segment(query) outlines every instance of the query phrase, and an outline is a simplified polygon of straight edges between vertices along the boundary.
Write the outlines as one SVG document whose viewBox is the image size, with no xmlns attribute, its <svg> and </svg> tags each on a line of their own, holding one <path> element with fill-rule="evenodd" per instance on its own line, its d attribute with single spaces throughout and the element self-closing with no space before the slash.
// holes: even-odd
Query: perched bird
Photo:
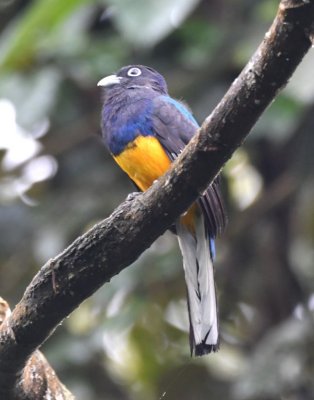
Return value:
<svg viewBox="0 0 314 400">
<path fill-rule="evenodd" d="M 198 129 L 199 125 L 188 109 L 180 102 L 169 96 L 165 78 L 152 68 L 140 65 L 131 65 L 122 68 L 115 74 L 101 79 L 97 84 L 103 88 L 104 95 L 101 120 L 103 141 L 117 163 L 141 191 L 145 191 L 162 175 L 168 170 L 171 163 L 180 153 Z M 216 295 L 215 290 L 213 263 L 215 252 L 214 239 L 224 226 L 226 219 L 217 179 L 190 209 L 176 221 L 175 228 L 183 258 L 183 263 L 188 296 L 188 307 L 190 326 L 190 338 L 191 354 L 199 356 L 219 349 L 219 338 Z"/>
</svg>

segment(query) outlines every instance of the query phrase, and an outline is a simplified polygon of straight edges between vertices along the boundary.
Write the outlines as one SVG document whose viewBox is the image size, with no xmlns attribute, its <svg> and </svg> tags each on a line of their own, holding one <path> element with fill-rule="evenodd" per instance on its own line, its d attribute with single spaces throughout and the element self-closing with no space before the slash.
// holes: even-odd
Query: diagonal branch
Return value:
<svg viewBox="0 0 314 400">
<path fill-rule="evenodd" d="M 216 176 L 223 165 L 241 144 L 261 114 L 285 85 L 297 66 L 311 46 L 314 28 L 314 0 L 282 0 L 275 20 L 258 49 L 240 75 L 234 82 L 222 100 L 203 124 L 199 132 L 192 140 L 167 174 L 156 183 L 146 192 L 126 201 L 117 208 L 110 217 L 98 224 L 78 239 L 60 254 L 46 263 L 27 288 L 21 301 L 0 328 L 0 398 L 29 398 L 11 395 L 22 376 L 26 361 L 32 354 L 49 336 L 61 321 L 85 299 L 124 268 L 129 265 L 165 231 L 179 215 L 183 213 Z"/>
</svg>

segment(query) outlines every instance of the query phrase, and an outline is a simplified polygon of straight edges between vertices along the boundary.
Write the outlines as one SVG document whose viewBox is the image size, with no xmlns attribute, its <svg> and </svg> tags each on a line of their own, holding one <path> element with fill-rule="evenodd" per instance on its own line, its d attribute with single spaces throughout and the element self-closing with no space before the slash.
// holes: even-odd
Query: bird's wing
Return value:
<svg viewBox="0 0 314 400">
<path fill-rule="evenodd" d="M 152 115 L 153 129 L 156 136 L 172 161 L 177 157 L 188 143 L 199 127 L 198 123 L 186 107 L 181 103 L 168 96 L 157 96 L 153 102 L 153 111 Z M 226 214 L 224 210 L 223 202 L 221 197 L 219 179 L 216 179 L 199 200 L 199 203 L 205 215 L 206 222 L 210 236 L 214 237 L 221 232 L 226 224 Z"/>
</svg>

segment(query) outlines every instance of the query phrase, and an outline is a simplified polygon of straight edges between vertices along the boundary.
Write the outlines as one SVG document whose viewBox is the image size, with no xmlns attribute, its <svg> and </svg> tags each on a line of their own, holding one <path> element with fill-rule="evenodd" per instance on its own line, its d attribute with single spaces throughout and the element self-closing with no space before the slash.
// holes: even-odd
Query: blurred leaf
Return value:
<svg viewBox="0 0 314 400">
<path fill-rule="evenodd" d="M 257 5 L 256 10 L 255 12 L 258 18 L 267 21 L 272 21 L 273 17 L 276 13 L 278 6 L 278 1 L 276 0 L 264 0 Z"/>
<path fill-rule="evenodd" d="M 314 387 L 310 368 L 313 364 L 313 340 L 312 336 L 313 328 L 313 315 L 305 315 L 301 322 L 293 318 L 280 325 L 265 337 L 250 358 L 247 368 L 235 386 L 236 399 L 246 400 L 263 398 L 272 399 L 278 399 L 282 394 L 286 395 L 290 392 L 296 390 L 301 389 L 308 383 L 308 389 L 314 393 Z M 292 397 L 297 399 L 302 397 Z"/>
<path fill-rule="evenodd" d="M 118 28 L 129 42 L 141 47 L 147 47 L 152 46 L 157 43 L 173 30 L 177 28 L 197 5 L 200 0 L 149 0 L 107 0 L 113 7 L 113 16 Z"/>
<path fill-rule="evenodd" d="M 253 140 L 257 139 L 259 135 L 267 136 L 276 142 L 287 140 L 294 132 L 302 114 L 302 105 L 294 98 L 290 96 L 287 96 L 288 92 L 288 91 L 278 97 L 266 111 L 254 127 L 254 136 L 248 140 Z"/>
<path fill-rule="evenodd" d="M 58 91 L 59 85 L 61 81 L 61 77 L 58 70 L 52 67 L 48 67 L 40 70 L 35 73 L 21 74 L 16 73 L 8 75 L 6 74 L 0 76 L 0 88 L 1 96 L 8 99 L 13 102 L 17 110 L 17 121 L 25 128 L 32 129 L 37 127 L 47 118 L 55 102 Z"/>
<path fill-rule="evenodd" d="M 311 104 L 314 99 L 314 81 L 313 76 L 314 54 L 311 50 L 304 58 L 302 62 L 292 77 L 285 91 L 287 93 L 296 100 L 306 104 Z"/>
<path fill-rule="evenodd" d="M 90 0 L 49 0 L 43 1 L 37 0 L 31 5 L 23 16 L 16 20 L 9 26 L 8 30 L 4 33 L 0 43 L 0 66 L 11 69 L 18 69 L 28 64 L 35 57 L 35 51 L 40 40 L 63 21 L 71 13 L 83 4 Z"/>
<path fill-rule="evenodd" d="M 210 24 L 206 21 L 194 19 L 186 22 L 178 32 L 185 45 L 180 56 L 180 58 L 184 65 L 190 68 L 200 68 L 207 63 L 210 56 L 221 44 L 223 37 L 222 31 L 219 26 L 212 23 Z"/>
<path fill-rule="evenodd" d="M 129 47 L 117 37 L 111 37 L 106 39 L 106 41 L 102 40 L 94 40 L 92 45 L 87 43 L 79 49 L 76 54 L 71 56 L 67 55 L 62 55 L 62 58 L 67 60 L 67 69 L 70 75 L 76 80 L 80 82 L 80 84 L 96 86 L 96 82 L 102 77 L 108 74 L 108 75 L 121 68 L 121 65 L 128 63 L 129 51 Z"/>
</svg>

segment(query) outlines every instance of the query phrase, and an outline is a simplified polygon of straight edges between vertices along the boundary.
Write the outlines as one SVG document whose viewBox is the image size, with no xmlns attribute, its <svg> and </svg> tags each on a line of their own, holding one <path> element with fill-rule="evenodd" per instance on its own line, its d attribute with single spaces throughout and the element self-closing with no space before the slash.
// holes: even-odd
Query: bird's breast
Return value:
<svg viewBox="0 0 314 400">
<path fill-rule="evenodd" d="M 139 135 L 130 143 L 125 148 L 119 155 L 114 155 L 113 157 L 118 164 L 127 174 L 142 191 L 147 190 L 153 183 L 156 180 L 169 169 L 171 162 L 162 146 L 154 136 L 145 136 Z"/>
<path fill-rule="evenodd" d="M 140 190 L 145 191 L 161 176 L 169 169 L 171 162 L 165 151 L 158 140 L 153 136 L 137 136 L 135 140 L 131 143 L 118 155 L 113 155 L 114 159 L 121 168 L 127 174 Z M 188 227 L 189 230 L 194 231 L 194 216 L 197 209 L 196 203 L 190 207 L 190 208 L 181 218 L 181 222 Z"/>
</svg>

